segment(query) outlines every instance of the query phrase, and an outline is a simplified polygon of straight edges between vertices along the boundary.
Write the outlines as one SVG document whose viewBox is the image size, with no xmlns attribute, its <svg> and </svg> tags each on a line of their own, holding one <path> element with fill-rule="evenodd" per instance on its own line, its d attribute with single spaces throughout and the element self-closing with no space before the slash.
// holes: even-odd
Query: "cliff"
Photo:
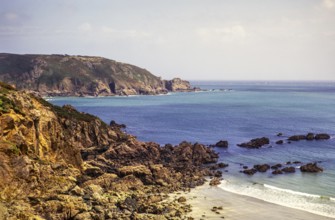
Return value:
<svg viewBox="0 0 335 220">
<path fill-rule="evenodd" d="M 79 112 L 70 106 L 57 107 L 24 91 L 18 91 L 5 83 L 0 83 L 0 219 L 142 219 L 180 219 L 190 208 L 182 202 L 166 200 L 166 193 L 199 185 L 204 182 L 204 175 L 214 175 L 216 165 L 206 165 L 217 161 L 218 155 L 204 145 L 184 142 L 176 146 L 168 145 L 162 147 L 154 142 L 140 142 L 133 136 L 122 131 L 120 126 L 114 122 L 108 125 L 95 116 Z"/>
<path fill-rule="evenodd" d="M 189 82 L 178 79 L 167 81 L 155 76 L 148 71 L 139 67 L 132 65 L 118 62 L 100 57 L 79 56 L 59 55 L 24 55 L 0 53 L 0 80 L 14 86 L 19 89 L 34 91 L 43 96 L 98 96 L 121 95 L 130 95 L 141 94 L 145 95 L 152 94 L 163 94 L 169 91 L 193 91 Z"/>
</svg>

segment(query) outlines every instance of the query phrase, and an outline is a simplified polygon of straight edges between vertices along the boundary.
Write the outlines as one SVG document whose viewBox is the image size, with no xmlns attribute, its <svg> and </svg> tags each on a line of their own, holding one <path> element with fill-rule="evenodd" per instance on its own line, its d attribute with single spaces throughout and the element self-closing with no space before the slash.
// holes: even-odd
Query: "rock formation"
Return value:
<svg viewBox="0 0 335 220">
<path fill-rule="evenodd" d="M 323 168 L 319 167 L 316 163 L 309 163 L 300 167 L 301 172 L 313 172 L 311 173 L 323 172 Z"/>
<path fill-rule="evenodd" d="M 194 91 L 189 82 L 178 78 L 168 81 L 155 76 L 145 69 L 132 65 L 118 62 L 100 57 L 79 56 L 59 55 L 26 55 L 8 54 L 2 53 L 0 56 L 0 80 L 12 85 L 19 89 L 23 89 L 33 91 L 43 96 L 99 96 L 122 95 L 135 95 L 139 94 L 146 95 L 163 94 L 172 91 Z"/>
<path fill-rule="evenodd" d="M 256 138 L 251 140 L 251 141 L 244 143 L 238 144 L 239 147 L 250 148 L 259 148 L 265 145 L 270 143 L 269 138 L 263 137 L 261 138 Z"/>
<path fill-rule="evenodd" d="M 167 193 L 177 190 L 190 188 L 204 183 L 204 175 L 215 175 L 215 170 L 208 169 L 205 164 L 216 162 L 218 155 L 204 145 L 196 143 L 183 142 L 177 146 L 167 145 L 163 147 L 155 143 L 140 142 L 134 137 L 122 131 L 122 127 L 113 122 L 110 126 L 94 116 L 79 112 L 71 106 L 58 107 L 47 102 L 26 92 L 20 92 L 8 85 L 0 83 L 0 205 L 1 215 L 8 219 L 121 219 L 180 218 L 189 208 L 177 202 L 164 201 Z"/>
</svg>

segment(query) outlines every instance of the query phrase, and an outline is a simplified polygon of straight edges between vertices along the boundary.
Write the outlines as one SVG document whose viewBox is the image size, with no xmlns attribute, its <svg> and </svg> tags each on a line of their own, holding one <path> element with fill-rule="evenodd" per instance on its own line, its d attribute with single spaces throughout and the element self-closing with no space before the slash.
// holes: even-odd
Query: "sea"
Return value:
<svg viewBox="0 0 335 220">
<path fill-rule="evenodd" d="M 169 93 L 165 95 L 116 97 L 62 97 L 46 98 L 52 103 L 58 105 L 71 104 L 80 111 L 86 112 L 97 116 L 107 123 L 112 120 L 127 125 L 126 132 L 135 135 L 140 141 L 153 141 L 163 145 L 168 143 L 177 144 L 185 140 L 193 143 L 197 142 L 208 145 L 214 144 L 220 140 L 226 140 L 230 143 L 228 149 L 214 148 L 220 155 L 219 161 L 230 164 L 223 171 L 223 182 L 218 186 L 227 191 L 260 199 L 272 203 L 302 210 L 321 215 L 335 218 L 335 82 L 265 81 L 193 81 L 191 85 L 199 87 L 205 91 L 193 92 Z M 249 176 L 240 172 L 243 166 L 251 167 L 256 164 L 266 164 L 273 165 L 279 163 L 284 164 L 290 161 L 300 161 L 304 163 L 315 162 L 325 170 L 321 173 L 302 173 L 298 170 L 301 164 L 293 164 L 297 169 L 295 173 L 274 175 L 270 171 Z M 287 138 L 292 135 L 310 133 L 327 133 L 331 136 L 330 140 L 287 142 Z M 270 138 L 270 144 L 259 149 L 245 149 L 236 145 L 260 137 L 266 137 Z M 275 144 L 279 140 L 285 140 L 283 145 Z M 282 133 L 281 138 L 276 135 Z"/>
</svg>

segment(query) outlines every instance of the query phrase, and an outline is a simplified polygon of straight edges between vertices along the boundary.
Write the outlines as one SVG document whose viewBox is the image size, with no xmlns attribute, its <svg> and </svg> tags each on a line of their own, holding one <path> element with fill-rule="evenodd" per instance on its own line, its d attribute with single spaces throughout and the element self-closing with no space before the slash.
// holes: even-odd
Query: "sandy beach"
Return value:
<svg viewBox="0 0 335 220">
<path fill-rule="evenodd" d="M 218 187 L 210 187 L 207 182 L 205 185 L 193 189 L 189 192 L 181 192 L 172 196 L 176 198 L 181 196 L 185 196 L 188 204 L 192 205 L 192 212 L 187 215 L 192 217 L 195 219 L 218 219 L 241 220 L 258 220 L 262 219 L 281 220 L 330 220 L 335 218 L 326 217 L 307 212 L 278 205 L 270 203 L 254 198 L 240 195 L 228 192 Z M 223 207 L 214 211 L 212 211 L 212 207 Z"/>
</svg>

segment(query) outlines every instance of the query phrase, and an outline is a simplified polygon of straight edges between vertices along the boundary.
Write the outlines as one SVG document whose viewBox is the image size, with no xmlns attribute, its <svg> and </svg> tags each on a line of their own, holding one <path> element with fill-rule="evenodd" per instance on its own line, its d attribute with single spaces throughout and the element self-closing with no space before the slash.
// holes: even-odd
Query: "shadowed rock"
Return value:
<svg viewBox="0 0 335 220">
<path fill-rule="evenodd" d="M 330 139 L 330 135 L 325 133 L 320 133 L 322 134 L 316 134 L 315 136 L 315 140 L 325 140 Z"/>
<path fill-rule="evenodd" d="M 224 140 L 221 140 L 214 145 L 218 147 L 227 148 L 228 146 L 228 141 Z"/>
<path fill-rule="evenodd" d="M 267 144 L 269 144 L 269 138 L 264 137 L 260 138 L 252 139 L 251 141 L 239 144 L 236 146 L 247 148 L 256 148 L 256 149 L 261 147 Z"/>
<path fill-rule="evenodd" d="M 300 167 L 301 172 L 310 172 L 314 173 L 319 172 L 323 172 L 323 168 L 322 168 L 318 166 L 317 167 L 317 163 L 309 163 Z"/>
</svg>

